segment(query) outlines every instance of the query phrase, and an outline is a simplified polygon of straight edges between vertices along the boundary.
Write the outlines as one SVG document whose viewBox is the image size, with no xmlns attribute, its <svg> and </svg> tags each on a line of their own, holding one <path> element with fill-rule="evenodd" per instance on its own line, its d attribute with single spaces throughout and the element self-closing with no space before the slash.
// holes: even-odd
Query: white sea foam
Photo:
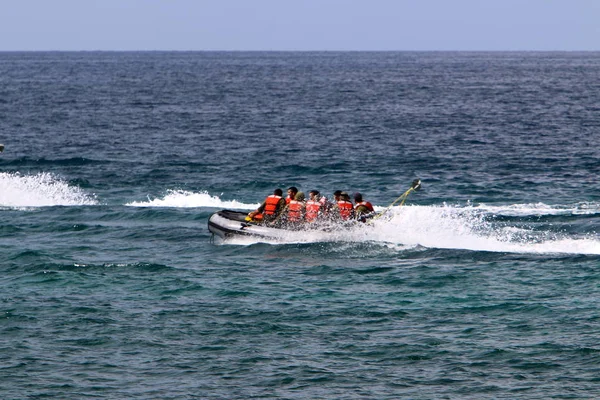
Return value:
<svg viewBox="0 0 600 400">
<path fill-rule="evenodd" d="M 215 195 L 211 195 L 207 192 L 193 192 L 181 190 L 168 190 L 165 196 L 161 198 L 148 199 L 147 201 L 137 202 L 132 202 L 125 205 L 140 207 L 179 207 L 183 208 L 194 207 L 219 208 L 223 208 L 247 210 L 251 210 L 257 208 L 260 204 L 247 204 L 234 200 L 228 201 L 224 201 Z"/>
<path fill-rule="evenodd" d="M 228 243 L 245 245 L 260 242 L 276 244 L 285 243 L 336 242 L 363 242 L 378 243 L 384 246 L 397 247 L 402 250 L 417 247 L 513 253 L 566 254 L 600 254 L 600 240 L 596 234 L 577 237 L 523 227 L 498 225 L 489 220 L 490 212 L 483 212 L 480 207 L 460 207 L 444 205 L 446 206 L 413 206 L 395 207 L 388 212 L 385 217 L 353 229 L 339 229 L 332 232 L 305 231 L 297 232 L 286 232 L 276 239 L 238 238 L 228 240 Z"/>
<path fill-rule="evenodd" d="M 496 206 L 486 205 L 457 205 L 423 206 L 407 205 L 390 209 L 384 217 L 369 224 L 350 229 L 342 227 L 325 232 L 317 230 L 291 231 L 282 231 L 279 237 L 270 239 L 247 237 L 228 238 L 227 243 L 245 245 L 261 242 L 276 244 L 331 242 L 368 242 L 401 249 L 417 247 L 515 253 L 539 253 L 600 254 L 600 241 L 595 233 L 576 237 L 554 232 L 540 231 L 530 227 L 503 225 L 494 222 L 494 216 L 526 217 L 531 216 L 600 214 L 600 203 L 578 203 L 571 205 L 549 205 L 543 203 Z M 169 190 L 165 196 L 142 202 L 133 202 L 126 205 L 144 207 L 188 207 L 223 208 L 245 210 L 255 209 L 258 205 L 245 203 L 235 200 L 226 201 L 215 195 L 211 195 L 207 192 L 195 192 L 179 190 Z M 377 211 L 384 211 L 384 206 L 374 206 Z"/>
<path fill-rule="evenodd" d="M 50 206 L 66 206 L 89 205 L 98 204 L 95 196 L 86 193 L 80 188 L 72 186 L 60 178 L 50 173 L 40 173 L 33 175 L 23 175 L 19 173 L 0 173 L 0 207 L 17 208 L 39 207 Z"/>
<path fill-rule="evenodd" d="M 483 251 L 519 253 L 558 253 L 581 254 L 600 254 L 600 241 L 595 234 L 579 237 L 513 226 L 503 226 L 495 224 L 487 218 L 490 214 L 478 212 L 480 209 L 469 207 L 465 208 L 446 206 L 436 207 L 408 206 L 393 211 L 391 218 L 381 221 L 376 221 L 372 234 L 375 240 L 434 248 L 460 249 Z"/>
<path fill-rule="evenodd" d="M 557 215 L 585 215 L 600 214 L 600 203 L 586 202 L 582 202 L 570 205 L 550 205 L 543 203 L 518 204 L 501 206 L 494 206 L 482 204 L 472 208 L 497 215 L 508 216 L 534 216 Z"/>
</svg>

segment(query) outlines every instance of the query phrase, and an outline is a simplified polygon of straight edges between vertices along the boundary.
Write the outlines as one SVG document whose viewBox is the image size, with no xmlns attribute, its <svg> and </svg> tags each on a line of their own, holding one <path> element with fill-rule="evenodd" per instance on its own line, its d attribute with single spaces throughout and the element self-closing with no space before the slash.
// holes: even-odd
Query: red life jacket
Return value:
<svg viewBox="0 0 600 400">
<path fill-rule="evenodd" d="M 266 198 L 265 203 L 265 207 L 263 213 L 267 215 L 274 215 L 277 210 L 277 207 L 281 198 L 283 197 L 275 195 L 274 195 L 270 195 Z"/>
<path fill-rule="evenodd" d="M 356 209 L 360 206 L 364 206 L 371 212 L 375 211 L 371 203 L 366 201 L 361 201 L 363 202 L 358 203 L 355 205 L 355 209 Z"/>
<path fill-rule="evenodd" d="M 291 200 L 289 204 L 288 205 L 288 210 L 287 217 L 288 221 L 293 222 L 297 222 L 301 220 L 302 218 L 302 213 L 304 208 L 304 204 L 301 201 Z"/>
<path fill-rule="evenodd" d="M 337 204 L 339 211 L 340 216 L 343 220 L 347 220 L 348 219 L 352 216 L 353 206 L 351 202 L 341 200 L 337 202 Z"/>
<path fill-rule="evenodd" d="M 318 201 L 310 200 L 308 200 L 306 204 L 306 212 L 305 217 L 306 221 L 312 222 L 313 221 L 318 217 L 320 209 L 322 204 Z"/>
</svg>

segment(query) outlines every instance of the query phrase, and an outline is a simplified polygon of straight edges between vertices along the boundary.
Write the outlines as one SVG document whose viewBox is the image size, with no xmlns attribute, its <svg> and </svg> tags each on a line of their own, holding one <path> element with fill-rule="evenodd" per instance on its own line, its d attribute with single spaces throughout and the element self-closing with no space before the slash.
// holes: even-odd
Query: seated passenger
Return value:
<svg viewBox="0 0 600 400">
<path fill-rule="evenodd" d="M 336 203 L 341 200 L 341 196 L 342 192 L 341 190 L 336 190 L 334 193 L 333 191 L 334 203 Z"/>
<path fill-rule="evenodd" d="M 291 200 L 294 200 L 297 193 L 298 193 L 298 189 L 296 187 L 292 186 L 287 189 L 287 196 L 285 200 L 287 205 L 288 204 L 289 204 Z"/>
<path fill-rule="evenodd" d="M 290 200 L 285 209 L 284 215 L 286 222 L 293 224 L 297 224 L 304 221 L 305 215 L 305 197 L 303 192 L 298 192 L 295 196 L 294 200 Z"/>
<path fill-rule="evenodd" d="M 363 200 L 362 194 L 357 191 L 354 195 L 355 206 L 354 210 L 356 219 L 362 222 L 366 222 L 367 219 L 372 217 L 375 215 L 375 211 L 371 203 Z"/>
<path fill-rule="evenodd" d="M 309 193 L 309 199 L 306 203 L 306 207 L 305 220 L 308 222 L 313 222 L 328 212 L 328 202 L 326 197 L 320 195 L 319 191 L 315 190 L 311 190 Z"/>
<path fill-rule="evenodd" d="M 347 192 L 340 192 L 339 196 L 335 196 L 339 198 L 339 199 L 334 206 L 333 213 L 334 216 L 343 220 L 348 220 L 354 218 L 354 207 Z"/>
<path fill-rule="evenodd" d="M 285 200 L 282 196 L 282 189 L 278 188 L 274 190 L 273 194 L 268 196 L 265 200 L 258 208 L 258 209 L 248 214 L 248 219 L 256 221 L 262 221 L 267 223 L 275 221 L 279 216 L 285 207 L 286 205 Z"/>
</svg>

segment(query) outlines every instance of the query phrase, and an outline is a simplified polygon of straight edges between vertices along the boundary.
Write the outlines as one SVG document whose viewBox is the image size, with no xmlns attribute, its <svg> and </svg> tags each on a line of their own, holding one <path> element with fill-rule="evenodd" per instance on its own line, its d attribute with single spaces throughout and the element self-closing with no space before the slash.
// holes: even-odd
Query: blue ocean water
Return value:
<svg viewBox="0 0 600 400">
<path fill-rule="evenodd" d="M 586 399 L 600 397 L 600 180 L 600 53 L 298 52 L 116 52 L 0 53 L 0 161 L 0 394 L 2 398 L 327 399 Z M 213 242 L 207 227 L 208 216 L 220 209 L 252 210 L 276 187 L 296 186 L 306 192 L 314 188 L 330 196 L 334 190 L 359 191 L 382 211 L 417 179 L 423 180 L 423 190 L 411 194 L 404 206 L 390 209 L 390 218 L 364 228 L 265 240 L 249 238 Z"/>
</svg>

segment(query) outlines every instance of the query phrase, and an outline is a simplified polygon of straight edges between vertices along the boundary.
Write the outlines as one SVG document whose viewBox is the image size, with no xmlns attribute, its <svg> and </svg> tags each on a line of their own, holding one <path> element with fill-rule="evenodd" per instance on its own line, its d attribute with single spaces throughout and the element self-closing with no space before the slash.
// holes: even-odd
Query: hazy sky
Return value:
<svg viewBox="0 0 600 400">
<path fill-rule="evenodd" d="M 0 0 L 0 50 L 544 50 L 600 50 L 600 0 L 278 0 Z"/>
</svg>

